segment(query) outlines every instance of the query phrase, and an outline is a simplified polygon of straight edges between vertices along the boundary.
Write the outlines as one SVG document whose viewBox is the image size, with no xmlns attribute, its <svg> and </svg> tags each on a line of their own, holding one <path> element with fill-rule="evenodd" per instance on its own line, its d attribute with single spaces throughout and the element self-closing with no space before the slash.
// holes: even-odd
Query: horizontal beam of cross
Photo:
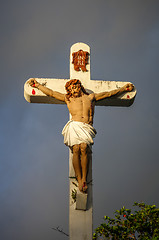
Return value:
<svg viewBox="0 0 159 240">
<path fill-rule="evenodd" d="M 88 82 L 84 82 L 83 84 L 85 88 L 88 93 L 93 93 L 91 92 L 97 93 L 106 91 L 110 91 L 118 88 L 123 86 L 128 82 L 115 81 L 89 80 Z M 24 96 L 27 101 L 31 103 L 38 103 L 59 104 L 63 104 L 65 103 L 54 98 L 47 96 L 39 90 L 38 89 L 34 89 L 28 84 L 27 80 L 24 86 Z M 136 89 L 134 88 L 132 92 L 129 92 L 123 93 L 117 96 L 112 96 L 111 98 L 107 98 L 103 100 L 97 102 L 96 105 L 103 106 L 131 106 L 134 101 L 136 93 Z M 35 78 L 38 82 L 55 91 L 62 92 L 60 93 L 65 93 L 65 86 L 66 82 L 70 79 L 63 79 Z"/>
</svg>

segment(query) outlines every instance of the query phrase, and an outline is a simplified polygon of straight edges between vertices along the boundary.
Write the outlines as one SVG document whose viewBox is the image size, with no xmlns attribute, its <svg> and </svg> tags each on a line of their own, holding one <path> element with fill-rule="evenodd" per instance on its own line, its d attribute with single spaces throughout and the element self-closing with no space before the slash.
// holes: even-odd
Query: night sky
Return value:
<svg viewBox="0 0 159 240">
<path fill-rule="evenodd" d="M 51 240 L 55 239 L 62 240 L 68 238 L 50 228 L 60 226 L 68 234 L 69 187 L 68 168 L 68 149 L 63 143 L 62 129 L 70 117 L 66 105 L 29 104 L 23 97 L 24 82 L 31 77 L 52 78 L 69 78 L 69 52 L 72 45 L 77 42 L 83 42 L 91 46 L 91 80 L 111 80 L 132 82 L 137 87 L 137 95 L 133 105 L 129 107 L 96 107 L 94 122 L 94 127 L 98 131 L 93 148 L 93 197 L 94 211 L 93 216 L 94 228 L 103 221 L 103 215 L 113 216 L 114 211 L 125 205 L 128 209 L 135 202 L 143 201 L 147 204 L 159 204 L 159 162 L 158 158 L 159 120 L 158 94 L 159 84 L 159 0 L 83 0 L 79 1 L 73 0 L 44 0 L 18 0 L 12 1 L 2 0 L 0 6 L 0 22 L 1 26 L 0 51 L 1 67 L 0 106 L 0 240 Z"/>
</svg>

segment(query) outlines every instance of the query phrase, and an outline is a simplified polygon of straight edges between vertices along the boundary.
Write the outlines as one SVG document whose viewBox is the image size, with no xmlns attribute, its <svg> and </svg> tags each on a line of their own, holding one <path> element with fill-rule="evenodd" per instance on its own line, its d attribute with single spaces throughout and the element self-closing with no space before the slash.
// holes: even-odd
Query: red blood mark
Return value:
<svg viewBox="0 0 159 240">
<path fill-rule="evenodd" d="M 128 91 L 129 91 L 129 88 L 125 89 Z"/>
<path fill-rule="evenodd" d="M 32 93 L 34 96 L 35 94 L 35 90 L 33 88 Z"/>
<path fill-rule="evenodd" d="M 84 182 L 83 185 L 84 188 L 86 186 L 86 182 Z"/>
<path fill-rule="evenodd" d="M 35 87 L 35 83 L 31 86 Z"/>
<path fill-rule="evenodd" d="M 123 215 L 123 217 L 126 217 L 126 215 Z"/>
<path fill-rule="evenodd" d="M 131 96 L 127 95 L 127 99 L 131 98 L 129 97 Z"/>
</svg>

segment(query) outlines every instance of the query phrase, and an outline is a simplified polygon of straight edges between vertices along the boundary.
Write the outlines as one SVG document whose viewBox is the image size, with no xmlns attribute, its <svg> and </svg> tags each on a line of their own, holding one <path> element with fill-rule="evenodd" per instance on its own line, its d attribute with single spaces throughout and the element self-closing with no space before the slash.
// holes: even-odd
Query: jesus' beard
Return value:
<svg viewBox="0 0 159 240">
<path fill-rule="evenodd" d="M 72 94 L 72 97 L 75 98 L 81 97 L 83 94 L 83 92 L 81 91 L 77 92 L 76 92 Z"/>
</svg>

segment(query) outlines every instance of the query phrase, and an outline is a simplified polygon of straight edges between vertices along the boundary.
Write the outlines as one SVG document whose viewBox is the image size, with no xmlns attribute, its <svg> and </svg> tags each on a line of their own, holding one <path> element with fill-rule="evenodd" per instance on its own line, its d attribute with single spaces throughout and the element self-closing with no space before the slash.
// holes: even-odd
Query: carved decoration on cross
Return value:
<svg viewBox="0 0 159 240">
<path fill-rule="evenodd" d="M 89 53 L 87 51 L 83 51 L 81 48 L 79 51 L 75 52 L 72 53 L 73 60 L 72 62 L 74 65 L 74 70 L 76 71 L 80 71 L 80 69 L 84 72 L 86 72 L 87 71 L 86 66 L 87 63 L 88 65 L 88 59 Z"/>
</svg>

